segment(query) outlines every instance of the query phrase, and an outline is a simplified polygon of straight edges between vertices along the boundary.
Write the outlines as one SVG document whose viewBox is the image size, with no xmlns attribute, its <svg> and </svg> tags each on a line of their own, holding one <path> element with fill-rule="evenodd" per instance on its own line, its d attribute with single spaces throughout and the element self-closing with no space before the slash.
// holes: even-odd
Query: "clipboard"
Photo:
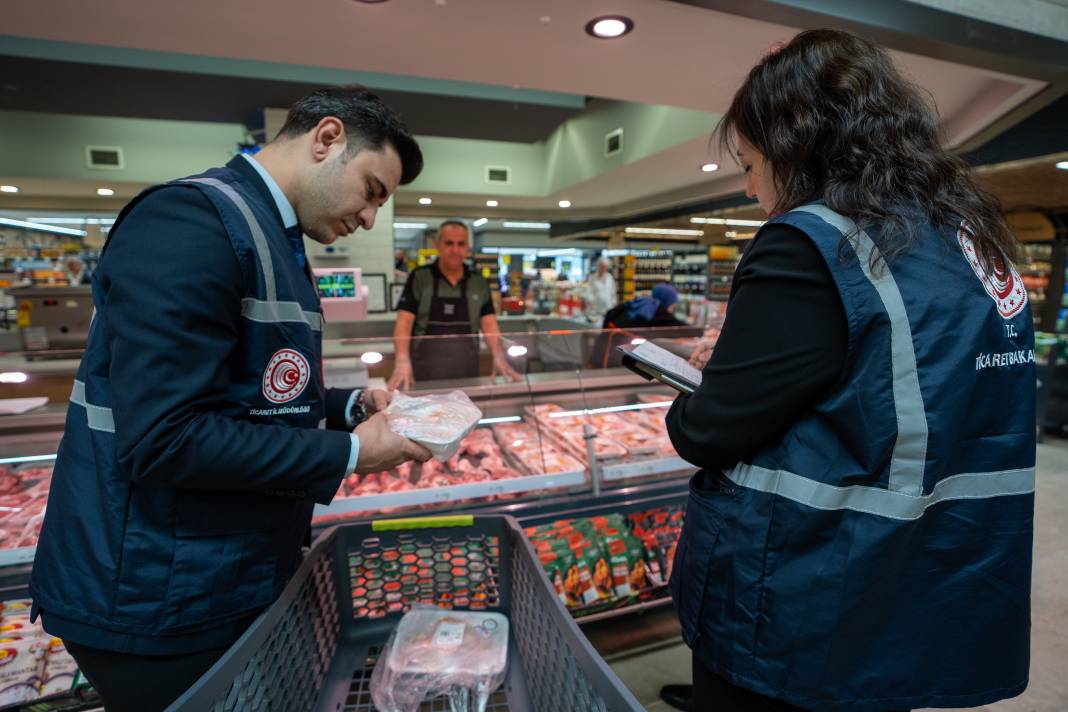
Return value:
<svg viewBox="0 0 1068 712">
<path fill-rule="evenodd" d="M 702 373 L 680 357 L 646 340 L 639 345 L 627 344 L 615 347 L 623 354 L 622 364 L 647 380 L 656 380 L 686 395 L 690 395 L 701 385 Z"/>
</svg>

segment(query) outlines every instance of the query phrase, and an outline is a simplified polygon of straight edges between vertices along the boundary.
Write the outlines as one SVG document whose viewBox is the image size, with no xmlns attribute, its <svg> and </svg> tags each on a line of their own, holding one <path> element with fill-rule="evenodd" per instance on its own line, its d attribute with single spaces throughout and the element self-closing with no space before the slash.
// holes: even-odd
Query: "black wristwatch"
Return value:
<svg viewBox="0 0 1068 712">
<path fill-rule="evenodd" d="M 361 423 L 368 417 L 368 413 L 364 398 L 365 391 L 361 389 L 356 391 L 356 394 L 352 401 L 352 406 L 348 415 L 352 428 Z"/>
</svg>

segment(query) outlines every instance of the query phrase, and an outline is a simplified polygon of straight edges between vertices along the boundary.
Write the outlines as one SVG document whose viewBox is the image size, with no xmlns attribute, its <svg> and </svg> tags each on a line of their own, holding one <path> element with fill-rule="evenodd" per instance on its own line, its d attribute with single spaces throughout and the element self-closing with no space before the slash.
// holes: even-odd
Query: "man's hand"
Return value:
<svg viewBox="0 0 1068 712">
<path fill-rule="evenodd" d="M 394 394 L 392 390 L 372 389 L 364 392 L 364 404 L 368 416 L 384 411 L 388 406 L 392 399 Z"/>
<path fill-rule="evenodd" d="M 523 376 L 513 368 L 509 364 L 504 356 L 493 359 L 492 377 L 500 375 L 514 382 L 518 382 L 523 380 Z"/>
<path fill-rule="evenodd" d="M 409 390 L 415 383 L 411 362 L 398 360 L 395 365 L 393 372 L 387 384 L 387 388 L 391 390 Z"/>
<path fill-rule="evenodd" d="M 359 474 L 367 474 L 390 469 L 410 460 L 424 462 L 432 457 L 430 451 L 414 442 L 393 432 L 388 426 L 387 417 L 380 412 L 369 417 L 354 430 L 360 441 L 360 446 L 355 472 Z"/>
</svg>

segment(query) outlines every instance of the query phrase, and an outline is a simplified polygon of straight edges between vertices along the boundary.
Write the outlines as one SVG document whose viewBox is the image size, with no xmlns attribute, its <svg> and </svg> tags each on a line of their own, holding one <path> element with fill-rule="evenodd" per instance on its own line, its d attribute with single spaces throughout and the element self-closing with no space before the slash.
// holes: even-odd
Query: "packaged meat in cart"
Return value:
<svg viewBox="0 0 1068 712">
<path fill-rule="evenodd" d="M 372 673 L 370 689 L 375 704 L 381 712 L 415 712 L 425 700 L 447 695 L 451 712 L 484 712 L 490 695 L 504 682 L 508 659 L 509 620 L 500 613 L 455 611 L 417 604 L 399 622 Z"/>
<path fill-rule="evenodd" d="M 463 440 L 476 426 L 482 415 L 481 411 L 461 390 L 448 393 L 416 397 L 410 397 L 400 393 L 395 394 L 392 401 L 385 411 L 391 430 L 406 437 L 430 450 L 436 460 L 443 462 L 449 459 L 458 451 Z"/>
</svg>

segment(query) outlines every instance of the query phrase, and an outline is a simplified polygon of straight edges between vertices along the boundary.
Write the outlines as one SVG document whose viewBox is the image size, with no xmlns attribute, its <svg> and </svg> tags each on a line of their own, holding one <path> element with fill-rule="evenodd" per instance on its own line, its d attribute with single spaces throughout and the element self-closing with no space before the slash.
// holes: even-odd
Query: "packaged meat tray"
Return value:
<svg viewBox="0 0 1068 712">
<path fill-rule="evenodd" d="M 391 430 L 406 437 L 430 450 L 436 460 L 445 462 L 456 453 L 465 437 L 475 428 L 482 415 L 481 411 L 461 390 L 447 393 L 416 397 L 410 397 L 400 393 L 395 394 L 392 401 L 385 411 Z"/>
<path fill-rule="evenodd" d="M 502 683 L 506 674 L 509 633 L 508 619 L 500 613 L 449 610 L 417 604 L 402 617 L 372 675 L 371 694 L 380 712 L 415 712 L 423 701 L 443 695 L 448 695 L 452 712 L 482 712 L 490 696 Z"/>
</svg>

